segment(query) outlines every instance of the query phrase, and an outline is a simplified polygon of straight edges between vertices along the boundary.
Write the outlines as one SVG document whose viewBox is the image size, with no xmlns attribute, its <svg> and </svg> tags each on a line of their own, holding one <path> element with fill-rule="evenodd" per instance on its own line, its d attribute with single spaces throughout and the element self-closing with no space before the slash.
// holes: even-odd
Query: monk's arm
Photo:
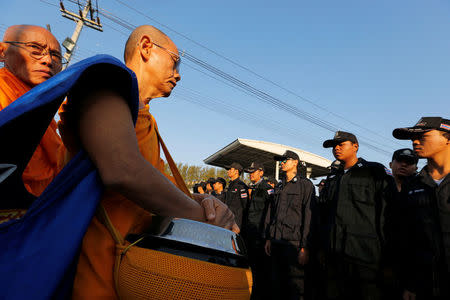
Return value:
<svg viewBox="0 0 450 300">
<path fill-rule="evenodd" d="M 188 197 L 176 187 L 162 174 L 142 157 L 139 150 L 129 107 L 123 98 L 115 93 L 107 91 L 98 91 L 92 93 L 83 100 L 79 115 L 79 133 L 80 141 L 98 170 L 105 187 L 118 192 L 145 209 L 159 215 L 186 218 L 205 222 L 204 210 L 200 204 Z"/>
</svg>

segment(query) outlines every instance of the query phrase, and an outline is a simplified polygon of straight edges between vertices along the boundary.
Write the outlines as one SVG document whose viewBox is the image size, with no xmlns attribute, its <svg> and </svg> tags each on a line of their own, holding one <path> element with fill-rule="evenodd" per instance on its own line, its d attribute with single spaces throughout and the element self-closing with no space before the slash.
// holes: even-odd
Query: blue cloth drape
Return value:
<svg viewBox="0 0 450 300">
<path fill-rule="evenodd" d="M 102 192 L 102 187 L 97 172 L 85 153 L 81 150 L 59 174 L 39 198 L 35 199 L 24 218 L 0 224 L 0 299 L 64 299 L 70 297 L 77 260 L 83 236 L 94 214 Z M 49 124 L 67 94 L 78 83 L 77 89 L 84 89 L 78 85 L 82 76 L 94 68 L 106 70 L 103 80 L 117 76 L 124 77 L 122 91 L 128 103 L 135 122 L 138 110 L 138 90 L 135 74 L 115 58 L 105 55 L 99 55 L 80 62 L 74 65 L 34 88 L 0 112 L 0 163 L 17 165 L 16 175 L 0 184 L 0 206 L 3 199 L 14 197 L 21 194 L 13 191 L 18 184 L 10 180 L 20 180 L 20 176 Z"/>
</svg>

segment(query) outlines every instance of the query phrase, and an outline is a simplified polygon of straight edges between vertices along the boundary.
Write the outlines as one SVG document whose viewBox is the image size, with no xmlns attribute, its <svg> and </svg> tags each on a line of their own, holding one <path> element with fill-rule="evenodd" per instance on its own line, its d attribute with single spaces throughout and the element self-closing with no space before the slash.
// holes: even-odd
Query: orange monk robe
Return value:
<svg viewBox="0 0 450 300">
<path fill-rule="evenodd" d="M 104 225 L 94 216 L 84 237 L 76 275 L 74 283 L 73 295 L 73 299 L 117 299 L 113 276 L 113 269 L 115 261 L 115 243 L 111 235 Z M 151 214 L 140 207 L 133 202 L 116 193 L 106 192 L 102 197 L 101 202 L 105 208 L 114 226 L 124 238 L 128 233 L 140 233 L 151 224 Z M 155 129 L 157 125 L 154 118 L 149 112 L 149 107 L 147 106 L 139 111 L 137 121 L 135 128 L 139 148 L 141 153 L 146 160 L 163 173 L 164 168 L 164 164 L 160 156 L 160 149 L 157 136 Z"/>
<path fill-rule="evenodd" d="M 26 168 L 22 176 L 23 181 L 26 188 L 32 195 L 39 196 L 56 176 L 63 167 L 61 157 L 65 156 L 65 149 L 61 140 L 56 131 L 57 127 L 56 123 L 53 119 L 41 140 Z M 5 68 L 0 68 L 0 111 L 31 89 L 29 86 L 24 83 L 9 71 Z M 22 138 L 18 136 L 17 138 Z"/>
</svg>

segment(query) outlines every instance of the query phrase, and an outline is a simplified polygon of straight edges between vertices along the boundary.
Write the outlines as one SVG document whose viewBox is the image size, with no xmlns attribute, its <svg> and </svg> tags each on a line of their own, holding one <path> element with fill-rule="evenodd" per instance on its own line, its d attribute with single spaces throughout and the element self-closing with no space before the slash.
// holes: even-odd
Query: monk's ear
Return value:
<svg viewBox="0 0 450 300">
<path fill-rule="evenodd" d="M 153 45 L 153 44 L 149 36 L 145 35 L 143 35 L 139 41 L 138 48 L 139 46 L 139 52 L 141 56 L 144 61 L 148 61 L 149 60 Z"/>
<path fill-rule="evenodd" d="M 6 43 L 0 42 L 0 62 L 4 62 L 5 60 L 7 45 Z"/>
</svg>

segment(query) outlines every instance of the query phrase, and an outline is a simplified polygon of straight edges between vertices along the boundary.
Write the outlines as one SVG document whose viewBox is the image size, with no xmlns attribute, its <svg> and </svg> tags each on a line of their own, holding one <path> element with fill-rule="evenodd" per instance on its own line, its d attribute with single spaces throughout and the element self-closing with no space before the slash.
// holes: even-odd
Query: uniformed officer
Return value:
<svg viewBox="0 0 450 300">
<path fill-rule="evenodd" d="M 240 228 L 242 226 L 243 214 L 245 207 L 246 209 L 248 198 L 248 187 L 244 182 L 240 180 L 240 175 L 242 174 L 243 168 L 239 163 L 233 162 L 228 169 L 227 174 L 230 179 L 228 186 L 225 196 L 225 202 L 233 213 L 234 213 L 236 222 Z"/>
<path fill-rule="evenodd" d="M 420 299 L 450 299 L 449 285 L 450 279 L 450 146 L 450 120 L 439 117 L 422 117 L 415 126 L 407 128 L 398 128 L 393 131 L 393 136 L 398 139 L 411 140 L 416 154 L 421 158 L 427 158 L 427 165 L 416 175 L 403 183 L 400 198 L 401 204 L 404 209 L 398 216 L 401 220 L 402 227 L 399 236 L 403 250 L 398 258 L 401 262 L 401 282 L 403 289 L 403 300 Z"/>
<path fill-rule="evenodd" d="M 264 166 L 260 163 L 256 162 L 252 162 L 250 166 L 243 171 L 250 174 L 249 199 L 244 214 L 244 219 L 241 231 L 247 247 L 250 265 L 252 270 L 253 278 L 253 287 L 251 299 L 264 299 L 267 294 L 268 278 L 267 265 L 269 262 L 264 252 L 264 247 L 265 241 L 263 238 L 264 223 L 267 210 L 270 203 L 273 197 L 274 189 L 263 179 L 264 171 Z"/>
<path fill-rule="evenodd" d="M 415 174 L 417 170 L 417 164 L 419 159 L 412 149 L 405 148 L 397 150 L 393 153 L 392 160 L 389 164 L 398 190 L 400 193 L 402 183 L 405 179 Z"/>
<path fill-rule="evenodd" d="M 402 246 L 398 237 L 399 233 L 398 231 L 403 225 L 401 219 L 397 216 L 405 210 L 401 203 L 400 198 L 401 185 L 410 177 L 416 175 L 418 158 L 412 149 L 405 148 L 396 150 L 393 154 L 391 163 L 389 163 L 396 186 L 394 190 L 395 197 L 393 202 L 387 204 L 387 208 L 385 212 L 385 252 L 384 267 L 385 298 L 394 299 L 399 299 L 402 291 L 400 290 L 399 281 L 399 274 L 397 274 L 400 268 L 398 257 L 403 255 L 400 250 Z"/>
<path fill-rule="evenodd" d="M 214 191 L 215 193 L 215 197 L 222 201 L 223 202 L 225 202 L 225 195 L 226 195 L 225 191 L 226 185 L 226 181 L 225 179 L 221 177 L 217 177 L 215 180 L 215 182 L 213 184 Z"/>
<path fill-rule="evenodd" d="M 310 204 L 315 196 L 315 191 L 313 183 L 309 180 L 301 176 L 298 171 L 299 167 L 299 157 L 295 152 L 287 150 L 282 156 L 274 156 L 275 160 L 281 161 L 281 168 L 284 173 L 283 179 L 276 185 L 275 190 L 274 199 L 269 207 L 265 222 L 265 239 L 266 237 L 265 249 L 266 253 L 271 257 L 272 287 L 272 299 L 304 299 L 305 288 L 304 281 L 304 267 L 307 263 L 309 254 L 307 242 L 310 228 L 310 223 L 311 215 Z"/>
<path fill-rule="evenodd" d="M 383 288 L 379 281 L 384 243 L 383 229 L 384 223 L 383 212 L 387 203 L 392 200 L 394 189 L 394 183 L 392 177 L 387 174 L 383 165 L 365 160 L 356 156 L 359 146 L 358 140 L 354 134 L 341 131 L 337 131 L 333 139 L 327 140 L 322 144 L 324 148 L 333 148 L 333 155 L 338 161 L 342 162 L 343 168 L 338 168 L 332 171 L 328 177 L 321 195 L 320 203 L 321 207 L 320 232 L 324 235 L 320 237 L 321 247 L 328 257 L 327 268 L 328 275 L 327 284 L 327 296 L 331 299 L 383 299 Z"/>
<path fill-rule="evenodd" d="M 215 178 L 209 178 L 206 182 L 206 188 L 205 193 L 211 195 L 216 196 L 214 192 L 214 190 L 213 185 L 215 181 Z"/>
</svg>

